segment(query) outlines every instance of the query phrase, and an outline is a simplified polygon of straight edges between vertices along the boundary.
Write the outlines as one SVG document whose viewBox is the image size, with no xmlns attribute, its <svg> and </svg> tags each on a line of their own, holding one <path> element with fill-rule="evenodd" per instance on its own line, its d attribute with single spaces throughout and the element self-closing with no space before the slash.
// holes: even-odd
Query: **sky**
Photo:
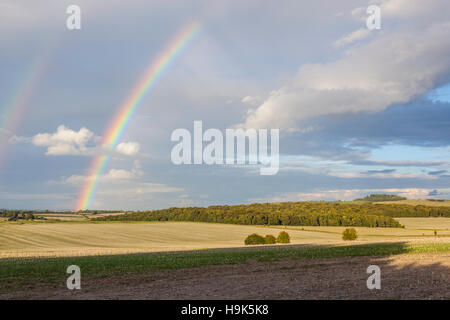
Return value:
<svg viewBox="0 0 450 320">
<path fill-rule="evenodd" d="M 87 0 L 2 0 L 0 4 L 0 208 L 66 210 L 77 208 L 83 190 L 92 179 L 90 169 L 95 158 L 102 155 L 109 157 L 90 204 L 89 209 L 143 210 L 179 206 L 200 206 L 280 201 L 326 200 L 350 200 L 374 193 L 396 194 L 413 199 L 450 199 L 450 15 L 450 2 L 446 0 L 382 0 L 303 1 L 293 0 L 267 1 L 233 1 Z M 195 120 L 202 120 L 204 129 L 215 128 L 224 132 L 228 128 L 280 129 L 280 167 L 277 174 L 264 176 L 252 165 L 176 165 L 171 161 L 172 131 L 183 127 L 192 132 Z M 194 21 L 199 29 L 161 73 L 154 85 L 145 93 L 115 147 L 107 151 L 102 142 L 117 113 L 136 87 L 148 67 L 180 31 Z M 69 30 L 66 25 L 68 5 L 77 5 L 81 10 L 81 30 Z M 366 25 L 368 5 L 379 5 L 382 28 L 369 30 Z"/>
</svg>

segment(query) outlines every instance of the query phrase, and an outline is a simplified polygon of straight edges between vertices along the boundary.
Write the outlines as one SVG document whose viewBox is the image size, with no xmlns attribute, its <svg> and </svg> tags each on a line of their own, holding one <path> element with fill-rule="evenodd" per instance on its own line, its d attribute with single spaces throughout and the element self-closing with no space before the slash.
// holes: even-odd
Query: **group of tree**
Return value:
<svg viewBox="0 0 450 320">
<path fill-rule="evenodd" d="M 340 202 L 283 202 L 281 203 L 268 203 L 244 205 L 199 207 L 171 208 L 158 210 L 128 213 L 121 215 L 99 217 L 93 220 L 112 221 L 182 221 L 205 222 L 223 223 L 247 225 L 272 225 L 313 226 L 352 226 L 375 227 L 401 227 L 400 223 L 392 217 L 450 217 L 450 207 L 415 206 L 398 204 L 374 204 L 368 203 L 360 204 Z"/>
<path fill-rule="evenodd" d="M 342 234 L 342 239 L 345 240 L 356 240 L 358 236 L 357 233 L 357 231 L 353 228 L 348 228 L 344 230 Z"/>
<path fill-rule="evenodd" d="M 284 231 L 283 231 L 279 233 L 278 237 L 276 237 L 272 235 L 267 235 L 264 237 L 258 234 L 254 233 L 246 237 L 244 241 L 245 245 L 257 245 L 270 244 L 274 244 L 278 243 L 283 244 L 290 243 L 290 237 L 288 233 Z"/>
<path fill-rule="evenodd" d="M 6 218 L 11 221 L 20 220 L 33 220 L 37 219 L 44 220 L 48 220 L 40 215 L 51 214 L 62 214 L 60 215 L 69 214 L 79 214 L 89 218 L 85 215 L 90 214 L 94 215 L 108 213 L 119 213 L 125 211 L 117 210 L 82 210 L 75 212 L 67 210 L 68 211 L 62 211 L 40 210 L 20 210 L 0 209 L 0 218 Z"/>
<path fill-rule="evenodd" d="M 7 218 L 9 222 L 10 221 L 25 220 L 35 220 L 36 218 L 32 211 L 27 211 L 11 210 L 1 209 L 0 212 L 0 217 Z"/>
<path fill-rule="evenodd" d="M 372 194 L 362 198 L 353 200 L 356 201 L 363 201 L 372 202 L 389 201 L 393 201 L 408 200 L 406 199 L 408 198 L 395 195 L 383 194 Z"/>
</svg>

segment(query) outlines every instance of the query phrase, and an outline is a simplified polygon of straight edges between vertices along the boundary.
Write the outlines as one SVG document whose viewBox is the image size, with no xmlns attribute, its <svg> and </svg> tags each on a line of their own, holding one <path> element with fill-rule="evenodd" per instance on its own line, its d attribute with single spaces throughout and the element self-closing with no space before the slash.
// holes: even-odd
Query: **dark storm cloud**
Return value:
<svg viewBox="0 0 450 320">
<path fill-rule="evenodd" d="M 285 138 L 281 147 L 282 152 L 290 154 L 297 153 L 324 157 L 345 159 L 350 161 L 354 164 L 367 165 L 381 165 L 385 164 L 393 166 L 429 166 L 440 165 L 446 162 L 415 161 L 399 163 L 384 161 L 377 162 L 368 160 L 366 156 L 369 150 L 389 144 L 397 144 L 428 147 L 444 147 L 450 145 L 450 103 L 442 102 L 433 102 L 427 99 L 421 99 L 410 104 L 394 106 L 377 113 L 367 113 L 327 116 L 309 120 L 302 125 L 306 128 L 314 128 L 309 132 L 288 134 Z"/>
</svg>

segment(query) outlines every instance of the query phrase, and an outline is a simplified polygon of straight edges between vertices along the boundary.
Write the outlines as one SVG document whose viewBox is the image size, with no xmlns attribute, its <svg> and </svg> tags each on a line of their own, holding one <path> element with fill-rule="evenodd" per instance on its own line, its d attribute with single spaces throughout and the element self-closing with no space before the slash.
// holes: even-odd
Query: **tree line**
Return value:
<svg viewBox="0 0 450 320">
<path fill-rule="evenodd" d="M 1 209 L 0 212 L 0 217 L 7 218 L 9 222 L 10 221 L 23 220 L 35 220 L 36 218 L 32 211 L 23 211 L 11 210 Z"/>
<path fill-rule="evenodd" d="M 372 194 L 362 198 L 356 199 L 353 201 L 361 201 L 376 202 L 387 201 L 391 201 L 408 200 L 406 199 L 408 198 L 395 195 L 383 194 Z"/>
<path fill-rule="evenodd" d="M 353 226 L 376 227 L 401 227 L 400 223 L 392 217 L 450 217 L 450 207 L 435 207 L 389 204 L 357 204 L 338 202 L 284 202 L 282 203 L 269 203 L 242 205 L 230 205 L 204 207 L 170 208 L 166 209 L 129 213 L 121 215 L 100 217 L 92 220 L 105 221 L 184 221 L 224 223 L 248 225 L 276 225 L 329 226 Z"/>
</svg>

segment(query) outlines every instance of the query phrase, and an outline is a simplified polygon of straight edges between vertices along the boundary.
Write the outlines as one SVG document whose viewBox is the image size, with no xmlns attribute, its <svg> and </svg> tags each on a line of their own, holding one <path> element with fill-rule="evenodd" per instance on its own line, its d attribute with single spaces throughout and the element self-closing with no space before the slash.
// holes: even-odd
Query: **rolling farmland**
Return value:
<svg viewBox="0 0 450 320">
<path fill-rule="evenodd" d="M 356 241 L 343 241 L 340 236 L 345 227 L 319 226 L 257 226 L 192 222 L 160 222 L 6 221 L 0 223 L 0 298 L 129 299 L 227 298 L 287 299 L 327 297 L 332 298 L 364 297 L 371 298 L 369 292 L 358 287 L 347 287 L 348 283 L 365 283 L 365 269 L 368 264 L 380 264 L 392 286 L 378 294 L 380 298 L 403 298 L 428 297 L 431 289 L 435 298 L 446 298 L 446 292 L 450 246 L 450 218 L 396 218 L 406 228 L 378 228 L 356 227 L 359 237 Z M 252 233 L 277 235 L 281 231 L 288 231 L 292 244 L 282 244 L 244 247 L 244 238 Z M 65 286 L 66 267 L 74 264 L 82 268 L 84 290 L 70 293 Z M 404 282 L 416 283 L 415 278 L 426 284 L 411 290 L 405 290 Z M 440 278 L 439 282 L 428 282 L 431 273 Z M 259 277 L 261 270 L 265 270 L 264 277 Z M 292 284 L 293 274 L 297 282 Z"/>
<path fill-rule="evenodd" d="M 59 222 L 54 223 L 42 222 L 2 222 L 0 226 L 0 257 L 68 256 L 79 256 L 88 255 L 187 250 L 213 248 L 241 247 L 246 236 L 253 233 L 277 235 L 280 231 L 285 230 L 289 232 L 292 244 L 343 244 L 341 234 L 345 227 L 322 227 L 274 226 L 270 227 L 220 224 L 211 223 L 177 222 Z M 399 218 L 400 223 L 406 224 L 406 228 L 377 228 L 355 227 L 360 237 L 355 243 L 406 241 L 450 241 L 450 218 Z M 438 230 L 438 237 L 434 236 L 434 230 Z"/>
</svg>

